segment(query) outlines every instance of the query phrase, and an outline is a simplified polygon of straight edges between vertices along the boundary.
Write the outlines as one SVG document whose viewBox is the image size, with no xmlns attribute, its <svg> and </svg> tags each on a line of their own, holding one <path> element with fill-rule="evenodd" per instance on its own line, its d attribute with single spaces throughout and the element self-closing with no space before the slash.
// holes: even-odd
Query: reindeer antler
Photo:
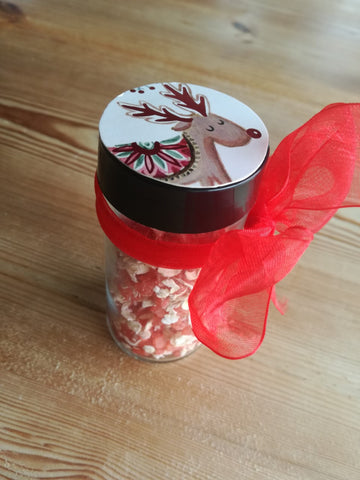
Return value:
<svg viewBox="0 0 360 480">
<path fill-rule="evenodd" d="M 135 117 L 146 117 L 146 119 L 159 123 L 190 122 L 193 120 L 193 116 L 188 114 L 188 116 L 177 113 L 165 106 L 155 107 L 149 103 L 141 102 L 137 105 L 118 102 L 118 105 L 130 111 L 129 114 Z M 177 88 L 170 84 L 163 84 L 167 91 L 168 92 L 161 92 L 162 95 L 168 98 L 175 100 L 173 103 L 177 106 L 191 111 L 200 113 L 203 117 L 208 115 L 208 105 L 206 97 L 202 95 L 193 96 L 189 86 L 180 84 Z"/>
<path fill-rule="evenodd" d="M 129 114 L 135 117 L 147 117 L 147 120 L 152 120 L 155 122 L 171 123 L 180 121 L 181 122 L 191 122 L 193 117 L 187 116 L 181 116 L 167 108 L 162 106 L 162 107 L 157 108 L 149 104 L 144 102 L 137 105 L 122 103 L 118 102 L 118 105 L 130 111 Z M 161 117 L 159 118 L 151 118 L 153 117 Z"/>
<path fill-rule="evenodd" d="M 178 100 L 179 101 L 174 104 L 180 107 L 195 111 L 199 113 L 203 116 L 208 116 L 208 106 L 206 98 L 202 95 L 197 95 L 194 99 L 189 86 L 179 84 L 177 89 L 170 84 L 163 84 L 169 93 L 162 92 L 162 95 L 166 97 Z"/>
</svg>

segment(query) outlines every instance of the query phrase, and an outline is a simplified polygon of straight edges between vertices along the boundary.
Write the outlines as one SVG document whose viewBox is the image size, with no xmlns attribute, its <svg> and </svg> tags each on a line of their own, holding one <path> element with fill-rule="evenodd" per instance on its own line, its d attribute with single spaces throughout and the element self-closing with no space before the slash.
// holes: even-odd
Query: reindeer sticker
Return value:
<svg viewBox="0 0 360 480">
<path fill-rule="evenodd" d="M 107 147 L 120 161 L 142 174 L 161 180 L 181 185 L 197 184 L 201 186 L 214 186 L 228 183 L 234 180 L 227 171 L 219 154 L 216 145 L 227 147 L 242 147 L 248 145 L 251 139 L 259 139 L 262 135 L 258 129 L 252 128 L 247 129 L 224 117 L 211 112 L 209 99 L 203 94 L 193 94 L 190 86 L 183 84 L 175 85 L 163 83 L 161 87 L 160 95 L 167 99 L 167 105 L 154 105 L 146 101 L 140 101 L 133 103 L 117 101 L 117 105 L 128 115 L 139 121 L 139 131 L 141 131 L 141 121 L 169 126 L 174 135 L 161 141 L 157 140 L 144 142 L 139 141 Z M 138 93 L 145 93 L 144 86 Z M 147 87 L 154 90 L 156 87 Z"/>
</svg>

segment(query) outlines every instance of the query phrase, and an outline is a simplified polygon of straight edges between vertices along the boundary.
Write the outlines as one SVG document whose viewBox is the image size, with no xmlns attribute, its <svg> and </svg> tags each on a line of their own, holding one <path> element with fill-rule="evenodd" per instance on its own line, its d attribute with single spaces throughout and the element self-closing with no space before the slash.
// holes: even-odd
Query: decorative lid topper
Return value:
<svg viewBox="0 0 360 480">
<path fill-rule="evenodd" d="M 113 207 L 127 217 L 141 224 L 164 231 L 176 233 L 200 233 L 221 229 L 245 218 L 255 201 L 263 167 L 268 157 L 268 133 L 261 119 L 247 106 L 230 96 L 205 87 L 175 83 L 160 83 L 137 88 L 124 92 L 109 103 L 101 118 L 99 128 L 99 151 L 97 173 L 97 180 L 102 193 Z"/>
<path fill-rule="evenodd" d="M 160 181 L 186 187 L 215 187 L 226 185 L 246 179 L 256 172 L 263 162 L 268 150 L 268 133 L 263 122 L 249 107 L 232 97 L 211 89 L 195 85 L 158 83 L 126 91 L 111 101 L 105 110 L 100 121 L 100 137 L 103 144 L 122 163 L 138 173 Z"/>
</svg>

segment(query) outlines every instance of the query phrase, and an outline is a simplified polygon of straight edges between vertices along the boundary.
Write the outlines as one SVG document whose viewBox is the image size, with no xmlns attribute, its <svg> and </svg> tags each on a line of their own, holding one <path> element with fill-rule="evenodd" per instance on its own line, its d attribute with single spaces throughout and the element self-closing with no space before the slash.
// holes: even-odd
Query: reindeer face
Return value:
<svg viewBox="0 0 360 480">
<path fill-rule="evenodd" d="M 202 136 L 205 142 L 207 141 L 212 141 L 228 147 L 243 146 L 247 144 L 250 140 L 250 138 L 245 129 L 229 120 L 217 115 L 211 113 L 205 117 L 195 117 L 192 123 L 191 130 Z"/>
<path fill-rule="evenodd" d="M 243 127 L 223 117 L 211 113 L 206 116 L 194 116 L 191 122 L 177 122 L 172 128 L 177 131 L 184 131 L 188 130 L 191 135 L 198 140 L 200 139 L 207 143 L 211 141 L 226 146 L 231 147 L 244 146 L 249 142 L 251 138 L 258 138 L 262 135 L 258 130 L 252 129 L 245 130 Z"/>
</svg>

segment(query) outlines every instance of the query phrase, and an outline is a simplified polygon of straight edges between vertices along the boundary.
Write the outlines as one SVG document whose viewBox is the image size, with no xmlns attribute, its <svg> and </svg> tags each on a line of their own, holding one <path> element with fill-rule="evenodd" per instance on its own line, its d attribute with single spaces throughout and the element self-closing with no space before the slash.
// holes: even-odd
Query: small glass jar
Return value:
<svg viewBox="0 0 360 480">
<path fill-rule="evenodd" d="M 107 323 L 113 339 L 124 352 L 139 359 L 162 362 L 183 358 L 201 346 L 192 330 L 188 299 L 204 261 L 214 242 L 227 230 L 243 227 L 247 214 L 255 200 L 262 169 L 268 155 L 268 135 L 265 126 L 256 114 L 242 103 L 228 96 L 204 87 L 180 84 L 155 84 L 128 91 L 114 99 L 106 108 L 100 122 L 99 159 L 96 178 L 97 210 L 99 221 L 106 235 L 105 257 L 106 261 Z M 242 127 L 243 122 L 252 128 Z"/>
<path fill-rule="evenodd" d="M 107 324 L 113 338 L 119 347 L 126 353 L 140 359 L 164 362 L 178 359 L 189 355 L 201 345 L 192 331 L 188 299 L 201 268 L 167 268 L 147 263 L 128 255 L 118 248 L 105 235 L 105 269 L 107 304 Z M 116 212 L 116 216 L 133 230 L 156 241 L 164 241 L 175 246 L 181 243 L 188 245 L 211 244 L 227 230 L 243 227 L 245 216 L 235 224 L 221 230 L 200 234 L 172 234 L 141 225 Z M 176 254 L 176 246 L 173 253 Z"/>
</svg>

